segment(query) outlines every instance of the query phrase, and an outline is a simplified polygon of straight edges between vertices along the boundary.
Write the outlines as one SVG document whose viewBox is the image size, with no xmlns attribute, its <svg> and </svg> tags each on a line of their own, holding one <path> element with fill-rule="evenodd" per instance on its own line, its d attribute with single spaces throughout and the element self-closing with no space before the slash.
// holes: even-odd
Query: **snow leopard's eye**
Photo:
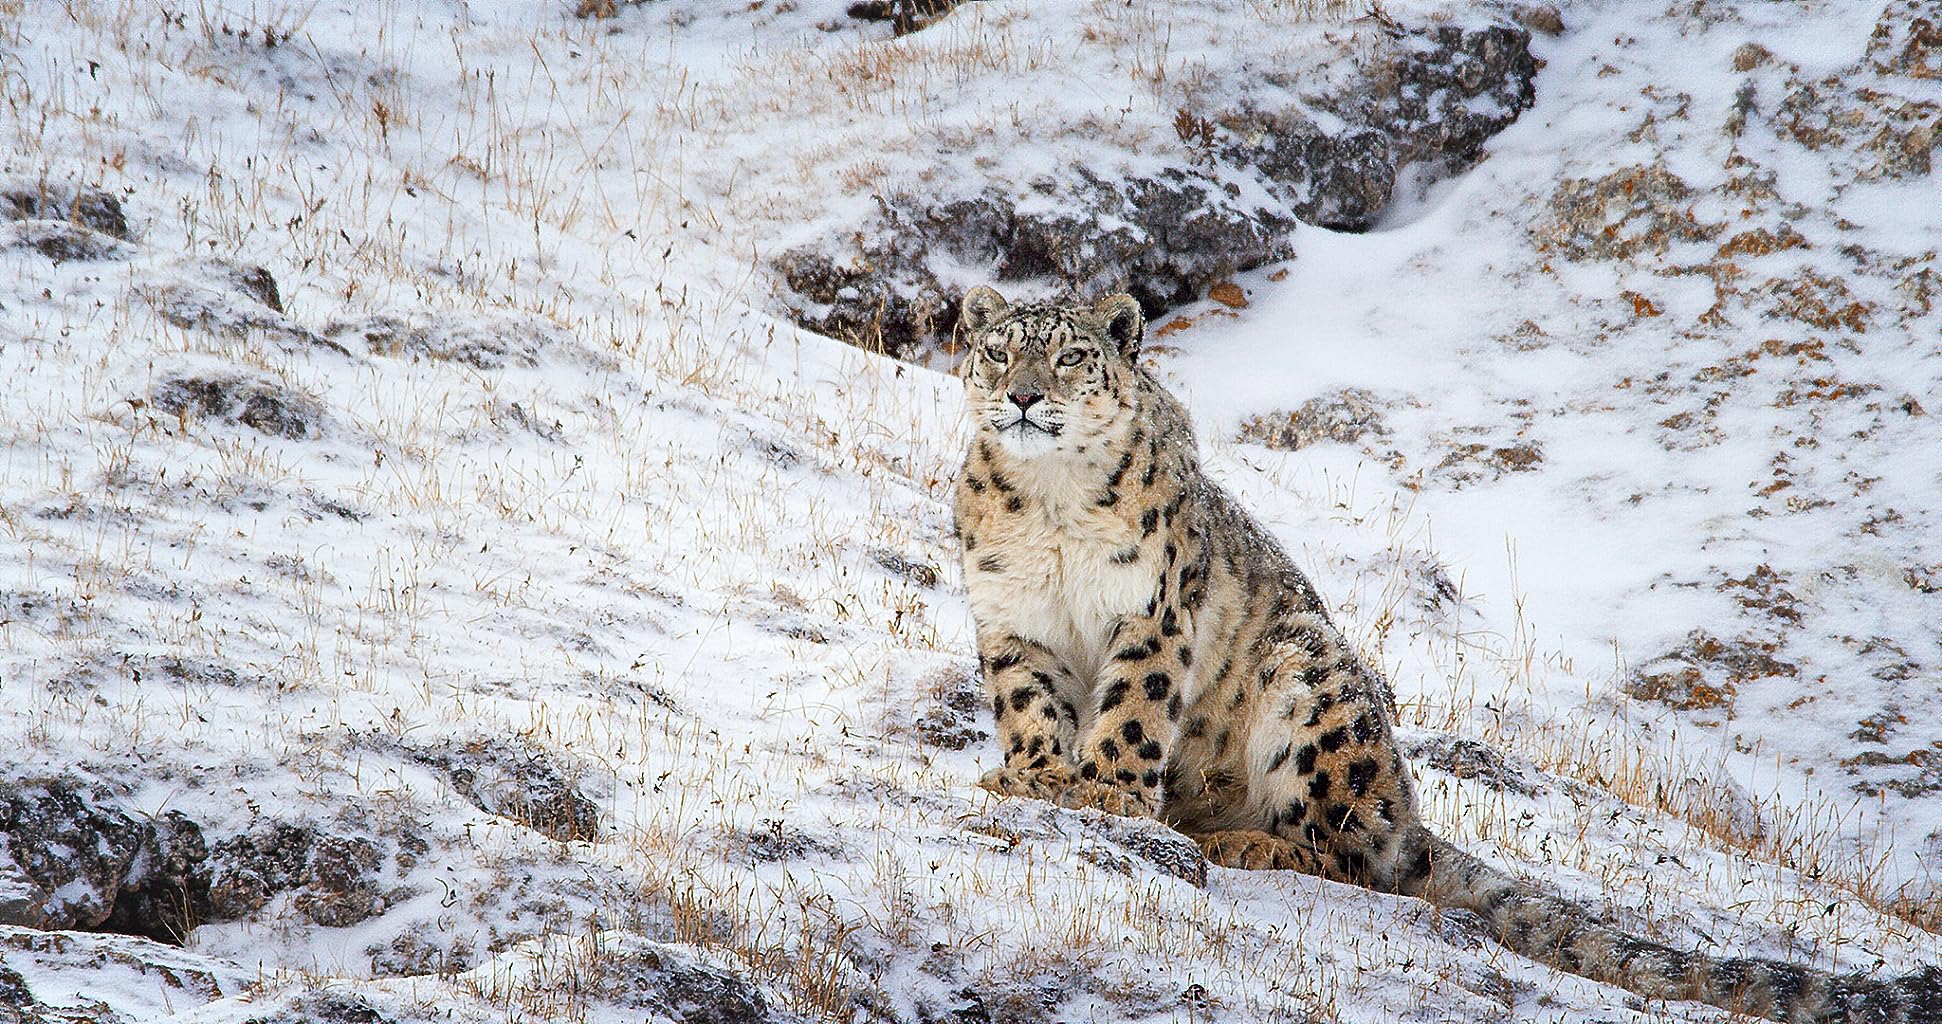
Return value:
<svg viewBox="0 0 1942 1024">
<path fill-rule="evenodd" d="M 1001 365 L 1008 361 L 1008 353 L 1002 345 L 987 345 L 984 349 L 985 356 L 993 362 Z"/>
<path fill-rule="evenodd" d="M 1086 350 L 1074 348 L 1065 350 L 1056 358 L 1057 365 L 1063 367 L 1071 367 L 1079 365 L 1085 358 L 1087 354 Z"/>
</svg>

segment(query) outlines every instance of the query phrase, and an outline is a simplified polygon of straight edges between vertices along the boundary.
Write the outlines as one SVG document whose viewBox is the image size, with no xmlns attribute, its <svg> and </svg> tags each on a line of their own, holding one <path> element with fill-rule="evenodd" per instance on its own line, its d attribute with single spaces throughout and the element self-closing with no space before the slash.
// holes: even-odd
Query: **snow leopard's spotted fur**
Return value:
<svg viewBox="0 0 1942 1024">
<path fill-rule="evenodd" d="M 1386 685 L 1355 657 L 1311 586 L 1278 545 L 1200 467 L 1187 412 L 1136 360 L 1144 323 L 1135 300 L 1119 294 L 1090 305 L 1009 304 L 989 287 L 968 293 L 961 313 L 970 351 L 959 370 L 977 430 L 957 483 L 956 519 L 982 666 L 1005 760 L 979 783 L 993 792 L 1158 819 L 1197 839 L 1212 861 L 1232 867 L 1292 869 L 1477 912 L 1508 947 L 1561 968 L 1657 998 L 1690 999 L 1782 1020 L 1942 1021 L 1942 969 L 1886 981 L 1833 976 L 1780 962 L 1693 954 L 1618 932 L 1556 896 L 1525 886 L 1433 836 L 1420 823 L 1412 780 L 1392 736 Z"/>
</svg>

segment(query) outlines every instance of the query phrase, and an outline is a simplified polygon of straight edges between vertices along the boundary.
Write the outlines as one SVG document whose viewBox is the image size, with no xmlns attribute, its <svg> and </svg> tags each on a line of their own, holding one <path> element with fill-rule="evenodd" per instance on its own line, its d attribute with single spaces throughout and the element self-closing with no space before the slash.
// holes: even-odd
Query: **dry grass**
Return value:
<svg viewBox="0 0 1942 1024">
<path fill-rule="evenodd" d="M 1019 12 L 969 8 L 930 34 L 833 51 L 757 51 L 747 59 L 776 82 L 752 104 L 745 87 L 684 79 L 596 26 L 564 22 L 530 42 L 530 68 L 454 39 L 449 83 L 415 83 L 403 72 L 402 9 L 379 6 L 373 53 L 354 68 L 311 30 L 308 4 L 260 4 L 239 15 L 104 2 L 69 6 L 150 116 L 176 117 L 185 81 L 255 110 L 261 133 L 217 139 L 209 122 L 162 140 L 72 91 L 31 92 L 13 58 L 0 56 L 6 154 L 20 174 L 133 188 L 153 220 L 133 277 L 215 255 L 272 261 L 304 324 L 403 308 L 463 314 L 515 309 L 569 329 L 587 358 L 545 380 L 386 357 L 349 365 L 263 336 L 169 326 L 123 282 L 103 286 L 102 304 L 23 310 L 17 330 L 35 368 L 0 428 L 0 539 L 22 567 L 18 584 L 60 604 L 58 615 L 0 620 L 0 643 L 40 663 L 7 670 L 25 695 L 4 720 L 36 758 L 137 749 L 193 759 L 219 752 L 287 772 L 322 801 L 348 770 L 351 792 L 401 800 L 379 770 L 345 766 L 339 733 L 355 728 L 399 737 L 468 728 L 502 731 L 581 758 L 620 781 L 613 837 L 575 855 L 639 879 L 627 907 L 545 938 L 520 973 L 462 979 L 463 992 L 514 1019 L 585 1016 L 603 970 L 602 934 L 665 927 L 670 938 L 731 953 L 805 1015 L 840 1020 L 879 985 L 859 936 L 913 949 L 945 945 L 967 981 L 995 990 L 1022 976 L 1093 986 L 1130 1002 L 1177 999 L 1128 964 L 1187 964 L 1270 1001 L 1208 1007 L 1205 1017 L 1337 1016 L 1367 972 L 1431 991 L 1459 971 L 1454 952 L 1394 927 L 1394 909 L 1297 880 L 1251 898 L 1299 903 L 1265 924 L 1234 898 L 1180 894 L 1147 878 L 1077 889 L 1071 838 L 940 853 L 901 836 L 961 833 L 962 766 L 860 745 L 906 662 L 963 655 L 942 504 L 957 454 L 949 390 L 847 352 L 804 367 L 791 339 L 748 311 L 757 238 L 800 213 L 800 183 L 833 166 L 844 190 L 884 189 L 911 172 L 903 157 L 1040 125 L 1025 111 L 994 111 L 989 122 L 938 116 L 965 82 L 1059 74 L 1066 58 L 1018 27 Z M 1886 890 L 1878 850 L 1845 844 L 1843 812 L 1753 799 L 1754 818 L 1717 770 L 1642 748 L 1616 723 L 1489 712 L 1480 694 L 1535 694 L 1539 677 L 1578 669 L 1537 645 L 1520 610 L 1513 635 L 1418 636 L 1416 567 L 1433 558 L 1414 507 L 1334 479 L 1315 489 L 1277 481 L 1316 517 L 1365 536 L 1376 567 L 1340 595 L 1344 620 L 1372 665 L 1428 659 L 1447 690 L 1402 704 L 1405 724 L 1477 736 L 1650 815 L 1691 825 L 1717 850 L 1789 871 L 1930 931 L 1942 906 Z M 133 406 L 155 379 L 149 359 L 207 360 L 252 369 L 331 405 L 343 428 L 325 460 L 286 444 Z M 1149 111 L 1121 118 L 1119 93 L 1064 131 L 1184 145 L 1169 125 L 1210 71 L 1178 56 L 1157 9 L 1097 2 L 1078 15 Z M 890 837 L 829 870 L 766 874 L 719 863 L 717 836 L 816 798 L 857 808 L 845 835 Z M 61 665 L 104 662 L 135 645 L 239 665 L 260 679 L 260 711 L 234 735 L 199 712 L 231 697 L 207 685 L 127 684 L 91 698 L 53 686 Z M 1440 825 L 1594 874 L 1602 871 L 1596 817 L 1543 848 L 1503 797 L 1464 792 L 1430 802 Z M 832 635 L 790 642 L 797 664 L 743 687 L 761 701 L 701 705 L 721 726 L 640 695 L 707 701 L 713 678 L 749 671 L 732 654 L 761 618 L 787 612 Z M 327 114 L 310 115 L 294 94 L 259 95 L 239 68 L 292 54 Z M 876 548 L 927 555 L 945 570 L 937 587 L 856 571 L 843 559 Z M 1239 4 L 1248 31 L 1364 13 L 1359 4 Z M 828 129 L 793 159 L 752 163 L 736 150 L 790 122 Z M 515 402 L 571 441 L 557 445 L 505 424 Z M 327 133 L 355 158 L 320 173 L 311 132 Z M 19 1 L 0 4 L 0 42 L 24 50 Z M 73 500 L 102 514 L 80 525 L 35 514 Z M 423 238 L 422 203 L 453 211 L 445 238 Z M 62 337 L 150 339 L 147 350 L 63 344 Z M 887 116 L 905 125 L 860 159 L 861 138 Z M 473 861 L 490 870 L 523 855 L 481 845 Z M 366 518 L 316 514 L 318 494 Z M 739 277 L 716 270 L 720 247 L 735 251 Z"/>
</svg>

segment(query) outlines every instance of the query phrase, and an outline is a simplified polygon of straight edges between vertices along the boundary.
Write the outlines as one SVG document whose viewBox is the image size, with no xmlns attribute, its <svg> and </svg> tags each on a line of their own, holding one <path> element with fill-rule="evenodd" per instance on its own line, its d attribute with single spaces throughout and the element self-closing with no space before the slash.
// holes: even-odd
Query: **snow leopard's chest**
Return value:
<svg viewBox="0 0 1942 1024">
<path fill-rule="evenodd" d="M 1007 529 L 990 531 L 990 540 L 965 555 L 966 581 L 975 615 L 982 628 L 1001 630 L 1048 647 L 1083 680 L 1095 679 L 1106 658 L 1116 628 L 1128 617 L 1148 614 L 1162 583 L 1160 571 L 1145 555 L 1136 531 L 1126 531 L 1118 517 L 1065 520 L 1047 513 L 1020 517 Z"/>
</svg>

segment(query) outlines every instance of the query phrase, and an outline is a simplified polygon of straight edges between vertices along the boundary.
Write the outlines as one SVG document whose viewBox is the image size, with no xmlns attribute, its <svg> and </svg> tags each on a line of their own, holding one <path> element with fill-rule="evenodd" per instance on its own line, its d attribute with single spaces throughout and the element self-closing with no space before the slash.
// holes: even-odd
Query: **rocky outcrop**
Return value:
<svg viewBox="0 0 1942 1024">
<path fill-rule="evenodd" d="M 67 932 L 45 932 L 0 925 L 0 1024 L 104 1024 L 161 1019 L 240 992 L 255 974 L 210 957 L 138 937 Z"/>
<path fill-rule="evenodd" d="M 208 854 L 199 827 L 175 811 L 139 822 L 75 780 L 51 779 L 0 783 L 0 924 L 63 930 L 114 930 L 170 942 L 181 942 L 191 924 L 183 908 L 201 903 L 202 884 L 194 869 Z"/>
<path fill-rule="evenodd" d="M 308 825 L 274 823 L 210 844 L 201 825 L 173 809 L 152 817 L 134 816 L 120 806 L 114 794 L 73 779 L 42 779 L 0 783 L 0 924 L 40 929 L 112 932 L 180 944 L 197 924 L 251 917 L 281 892 L 293 892 L 293 906 L 320 926 L 346 926 L 366 919 L 384 910 L 382 848 L 368 837 L 332 834 Z"/>
<path fill-rule="evenodd" d="M 872 349 L 911 358 L 952 334 L 963 274 L 1028 283 L 1041 290 L 1083 294 L 1125 290 L 1138 298 L 1150 317 L 1203 296 L 1211 285 L 1243 270 L 1294 257 L 1290 230 L 1302 222 L 1344 230 L 1367 229 L 1391 203 L 1401 169 L 1416 166 L 1420 181 L 1458 172 L 1478 160 L 1484 144 L 1533 102 L 1535 66 L 1528 29 L 1506 23 L 1467 28 L 1450 25 L 1376 33 L 1370 43 L 1374 56 L 1328 95 L 1293 102 L 1296 81 L 1267 74 L 1276 103 L 1251 99 L 1231 110 L 1179 110 L 1172 125 L 1185 159 L 1157 171 L 1112 181 L 1079 164 L 1026 181 L 999 180 L 972 192 L 880 194 L 875 218 L 779 254 L 773 261 L 790 315 L 799 325 Z"/>
</svg>

